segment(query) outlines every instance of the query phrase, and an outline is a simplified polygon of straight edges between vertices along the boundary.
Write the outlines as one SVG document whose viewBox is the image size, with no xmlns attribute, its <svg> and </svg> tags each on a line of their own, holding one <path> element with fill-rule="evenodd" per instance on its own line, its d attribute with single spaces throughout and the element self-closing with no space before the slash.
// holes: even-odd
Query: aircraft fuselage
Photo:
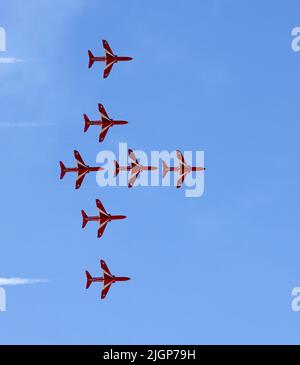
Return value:
<svg viewBox="0 0 300 365">
<path fill-rule="evenodd" d="M 108 62 L 112 61 L 116 63 L 116 62 L 121 61 L 128 61 L 132 60 L 132 57 L 120 56 L 116 56 L 116 55 L 113 57 L 106 57 L 94 56 L 93 59 L 95 61 L 104 62 Z"/>
<path fill-rule="evenodd" d="M 119 166 L 118 170 L 119 169 L 121 171 L 130 171 L 135 168 L 140 171 L 147 171 L 156 170 L 157 168 L 158 167 L 149 166 L 145 166 L 133 164 L 131 164 L 127 166 Z"/>
<path fill-rule="evenodd" d="M 184 173 L 188 173 L 194 171 L 202 171 L 206 169 L 202 167 L 195 167 L 189 166 L 181 167 L 177 166 L 179 167 L 169 167 L 168 170 L 171 171 Z"/>
<path fill-rule="evenodd" d="M 88 123 L 91 125 L 98 125 L 102 126 L 102 125 L 106 126 L 110 126 L 111 127 L 115 125 L 121 125 L 128 124 L 128 122 L 127 121 L 119 120 L 115 120 L 111 119 L 110 121 L 94 120 L 90 120 Z"/>
<path fill-rule="evenodd" d="M 94 277 L 89 280 L 92 282 L 97 282 L 110 281 L 114 282 L 123 281 L 127 281 L 131 279 L 128 277 L 118 277 L 114 276 L 110 279 L 111 278 L 98 277 Z"/>
<path fill-rule="evenodd" d="M 85 172 L 83 171 L 91 172 L 95 172 L 103 170 L 103 168 L 101 167 L 93 167 L 87 166 L 87 168 L 80 168 L 76 167 L 72 168 L 65 168 L 65 172 Z"/>
<path fill-rule="evenodd" d="M 105 216 L 99 215 L 97 216 L 90 216 L 86 218 L 86 220 L 91 221 L 104 221 L 109 222 L 113 220 L 117 220 L 124 219 L 127 217 L 123 215 L 111 215 Z"/>
</svg>

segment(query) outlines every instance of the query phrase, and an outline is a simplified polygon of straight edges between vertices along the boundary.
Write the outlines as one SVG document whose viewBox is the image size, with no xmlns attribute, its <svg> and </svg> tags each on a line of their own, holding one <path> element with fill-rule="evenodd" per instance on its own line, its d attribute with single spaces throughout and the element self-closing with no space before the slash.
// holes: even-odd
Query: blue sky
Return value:
<svg viewBox="0 0 300 365">
<path fill-rule="evenodd" d="M 0 64 L 0 123 L 41 123 L 39 127 L 0 127 L 0 151 L 2 158 L 0 223 L 1 232 L 0 277 L 48 278 L 48 283 L 26 286 L 7 287 L 7 312 L 0 314 L 0 344 L 252 344 L 299 343 L 300 314 L 291 310 L 291 289 L 300 285 L 299 246 L 299 114 L 300 54 L 291 51 L 291 29 L 300 25 L 300 2 L 242 1 L 103 1 L 2 1 L 0 5 L 0 25 L 7 31 L 7 52 L 0 55 L 25 60 L 14 64 Z M 58 160 L 72 165 L 74 149 L 78 149 L 87 162 L 92 163 L 101 149 L 117 151 L 119 142 L 127 142 L 132 149 L 153 150 L 205 150 L 205 194 L 199 199 L 186 199 L 183 191 L 165 187 L 127 189 L 98 187 L 94 176 L 88 176 L 79 192 L 74 190 L 74 175 L 59 181 Z M 104 103 L 112 117 L 129 120 L 129 124 L 112 130 L 103 144 L 98 145 L 96 128 L 83 135 L 82 113 L 96 117 L 98 102 Z M 85 290 L 84 269 L 98 276 L 100 258 L 105 259 L 113 273 L 132 277 L 131 281 L 114 285 L 105 301 L 99 301 L 100 284 Z M 82 231 L 80 209 L 95 213 L 95 198 L 101 198 L 108 211 L 127 215 L 128 219 L 110 224 L 101 240 L 96 239 L 96 226 L 91 223 Z M 87 70 L 87 49 L 102 55 L 101 39 L 107 39 L 116 53 L 134 57 L 132 62 L 115 66 L 109 78 L 102 80 L 102 64 Z"/>
</svg>

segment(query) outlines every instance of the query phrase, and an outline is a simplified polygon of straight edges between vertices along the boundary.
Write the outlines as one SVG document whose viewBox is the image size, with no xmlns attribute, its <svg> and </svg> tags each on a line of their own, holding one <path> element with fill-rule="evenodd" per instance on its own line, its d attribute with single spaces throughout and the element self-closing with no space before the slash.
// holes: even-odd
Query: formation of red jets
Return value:
<svg viewBox="0 0 300 365">
<path fill-rule="evenodd" d="M 74 150 L 74 156 L 78 167 L 66 167 L 62 161 L 60 161 L 60 169 L 61 167 L 60 180 L 64 177 L 66 172 L 73 172 L 77 173 L 75 188 L 79 189 L 86 175 L 91 172 L 95 172 L 100 171 L 105 169 L 102 167 L 92 167 L 86 164 L 82 158 L 78 151 Z M 131 161 L 130 165 L 124 166 L 120 166 L 118 162 L 114 160 L 115 167 L 114 176 L 118 175 L 120 171 L 128 171 L 131 175 L 128 182 L 128 187 L 131 188 L 133 187 L 136 180 L 142 171 L 150 171 L 157 170 L 159 167 L 151 166 L 144 166 L 140 164 L 133 151 L 130 148 L 128 151 L 128 155 Z M 163 167 L 163 177 L 165 177 L 168 172 L 178 172 L 177 188 L 180 188 L 182 185 L 186 176 L 193 171 L 202 171 L 206 169 L 202 167 L 191 166 L 187 164 L 181 152 L 178 150 L 176 151 L 179 165 L 176 167 L 168 167 L 164 160 L 162 161 Z"/>
<path fill-rule="evenodd" d="M 99 142 L 103 142 L 110 128 L 116 125 L 126 125 L 128 122 L 124 120 L 115 120 L 110 118 L 102 104 L 98 104 L 98 108 L 100 115 L 100 120 L 90 120 L 88 116 L 84 113 L 84 132 L 87 132 L 90 126 L 95 125 L 100 127 Z M 75 189 L 79 189 L 85 177 L 89 173 L 104 170 L 104 168 L 99 166 L 90 166 L 85 163 L 78 151 L 74 150 L 74 155 L 77 167 L 66 167 L 60 160 L 60 180 L 64 177 L 67 172 L 73 172 L 77 174 L 76 178 Z M 91 68 L 95 62 L 105 62 L 103 74 L 103 78 L 108 78 L 114 64 L 120 61 L 131 61 L 131 57 L 118 56 L 114 54 L 106 40 L 102 40 L 105 56 L 94 56 L 90 49 L 88 52 L 89 59 L 88 68 Z M 96 206 L 99 213 L 95 216 L 88 216 L 83 209 L 81 212 L 82 216 L 82 228 L 84 228 L 89 221 L 94 221 L 99 223 L 97 238 L 101 238 L 106 227 L 109 222 L 126 218 L 124 215 L 112 215 L 107 212 L 99 199 L 96 199 Z M 130 173 L 128 184 L 129 189 L 133 187 L 141 172 L 146 171 L 150 171 L 158 169 L 158 167 L 150 166 L 143 166 L 137 158 L 133 150 L 129 149 L 128 154 L 131 163 L 126 166 L 120 166 L 118 162 L 114 160 L 115 169 L 114 176 L 118 175 L 120 171 L 126 171 Z M 118 277 L 111 274 L 105 262 L 100 259 L 100 265 L 103 272 L 103 277 L 92 277 L 88 271 L 86 271 L 86 288 L 89 288 L 92 282 L 103 282 L 103 286 L 101 294 L 101 299 L 105 298 L 112 284 L 118 281 L 128 281 L 129 277 Z M 181 152 L 177 150 L 178 167 L 170 167 L 162 160 L 163 170 L 162 176 L 165 177 L 168 172 L 178 172 L 177 188 L 181 187 L 187 174 L 193 171 L 201 171 L 206 169 L 202 167 L 194 167 L 187 164 Z"/>
</svg>

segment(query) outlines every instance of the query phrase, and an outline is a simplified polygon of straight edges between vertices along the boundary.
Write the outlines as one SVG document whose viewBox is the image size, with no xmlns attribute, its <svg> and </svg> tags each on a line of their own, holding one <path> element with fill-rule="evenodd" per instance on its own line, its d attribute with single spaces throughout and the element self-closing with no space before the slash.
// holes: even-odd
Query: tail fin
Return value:
<svg viewBox="0 0 300 365">
<path fill-rule="evenodd" d="M 90 125 L 90 121 L 87 115 L 85 113 L 84 115 L 84 119 L 85 123 L 84 127 L 84 131 L 85 133 L 88 129 Z"/>
<path fill-rule="evenodd" d="M 60 167 L 61 171 L 60 175 L 60 179 L 64 179 L 63 178 L 66 172 L 66 168 L 63 163 L 63 162 L 60 161 Z"/>
<path fill-rule="evenodd" d="M 81 210 L 83 222 L 82 220 L 82 228 L 84 228 L 88 222 L 88 217 L 84 210 Z"/>
<path fill-rule="evenodd" d="M 85 271 L 86 275 L 86 288 L 87 290 L 90 286 L 92 282 L 92 277 L 88 271 Z"/>
<path fill-rule="evenodd" d="M 117 161 L 116 160 L 114 161 L 115 165 L 115 172 L 114 176 L 116 177 L 118 175 L 119 171 L 119 165 Z"/>
<path fill-rule="evenodd" d="M 162 160 L 163 168 L 163 172 L 162 177 L 164 178 L 166 175 L 170 170 L 168 166 L 165 161 Z"/>
<path fill-rule="evenodd" d="M 89 60 L 88 68 L 91 68 L 94 62 L 95 61 L 94 56 L 90 50 L 88 50 Z"/>
</svg>

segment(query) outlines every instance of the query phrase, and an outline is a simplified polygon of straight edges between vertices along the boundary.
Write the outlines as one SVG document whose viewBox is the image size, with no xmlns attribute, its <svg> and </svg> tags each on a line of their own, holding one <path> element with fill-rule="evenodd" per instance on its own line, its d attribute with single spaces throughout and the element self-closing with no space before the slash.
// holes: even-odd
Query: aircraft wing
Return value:
<svg viewBox="0 0 300 365">
<path fill-rule="evenodd" d="M 108 222 L 107 220 L 103 221 L 100 220 L 99 223 L 100 221 L 100 225 L 99 227 L 97 236 L 98 238 L 102 237 L 104 231 Z"/>
<path fill-rule="evenodd" d="M 175 187 L 179 188 L 181 187 L 187 174 L 189 173 L 187 172 L 182 173 L 179 177 L 177 182 L 177 186 Z"/>
<path fill-rule="evenodd" d="M 107 277 L 112 278 L 113 276 L 110 271 L 107 265 L 104 260 L 100 260 L 100 265 L 103 272 L 104 277 Z"/>
<path fill-rule="evenodd" d="M 102 104 L 98 104 L 98 108 L 101 115 L 102 120 L 102 122 L 104 118 L 104 121 L 110 121 L 110 119 L 103 105 Z"/>
<path fill-rule="evenodd" d="M 136 164 L 138 164 L 138 161 L 134 153 L 131 149 L 128 149 L 128 154 L 130 159 Z"/>
<path fill-rule="evenodd" d="M 104 283 L 103 288 L 101 294 L 101 299 L 104 299 L 106 296 L 113 282 L 114 281 L 107 281 L 103 280 L 105 281 L 102 283 Z"/>
<path fill-rule="evenodd" d="M 86 174 L 87 174 L 88 170 L 79 170 L 78 173 L 76 180 L 75 188 L 78 189 L 80 188 L 84 179 Z"/>
<path fill-rule="evenodd" d="M 107 78 L 109 75 L 115 62 L 115 60 L 113 59 L 109 59 L 107 62 L 103 72 L 103 78 Z"/>
<path fill-rule="evenodd" d="M 107 125 L 103 127 L 103 126 L 102 124 L 102 129 L 99 136 L 99 142 L 102 142 L 105 138 L 110 127 L 110 125 Z"/>
<path fill-rule="evenodd" d="M 102 41 L 105 53 L 106 61 L 106 65 L 104 69 L 103 75 L 104 79 L 108 77 L 110 73 L 116 58 L 107 41 L 105 40 Z"/>
<path fill-rule="evenodd" d="M 96 205 L 99 211 L 100 216 L 101 214 L 107 216 L 108 216 L 108 215 L 103 205 L 99 199 L 96 199 Z"/>
<path fill-rule="evenodd" d="M 183 154 L 178 150 L 176 150 L 177 157 L 179 161 L 179 164 L 182 165 L 187 166 L 187 164 L 184 159 Z"/>
<path fill-rule="evenodd" d="M 114 54 L 109 45 L 107 41 L 105 40 L 102 41 L 102 42 L 105 53 L 113 57 L 114 57 Z"/>
<path fill-rule="evenodd" d="M 140 170 L 135 173 L 133 173 L 129 180 L 128 185 L 129 188 L 132 188 L 134 184 L 140 173 Z"/>
<path fill-rule="evenodd" d="M 79 152 L 75 150 L 74 151 L 74 156 L 77 162 L 78 168 L 82 168 L 82 167 L 86 168 L 87 167 L 82 158 Z"/>
</svg>

